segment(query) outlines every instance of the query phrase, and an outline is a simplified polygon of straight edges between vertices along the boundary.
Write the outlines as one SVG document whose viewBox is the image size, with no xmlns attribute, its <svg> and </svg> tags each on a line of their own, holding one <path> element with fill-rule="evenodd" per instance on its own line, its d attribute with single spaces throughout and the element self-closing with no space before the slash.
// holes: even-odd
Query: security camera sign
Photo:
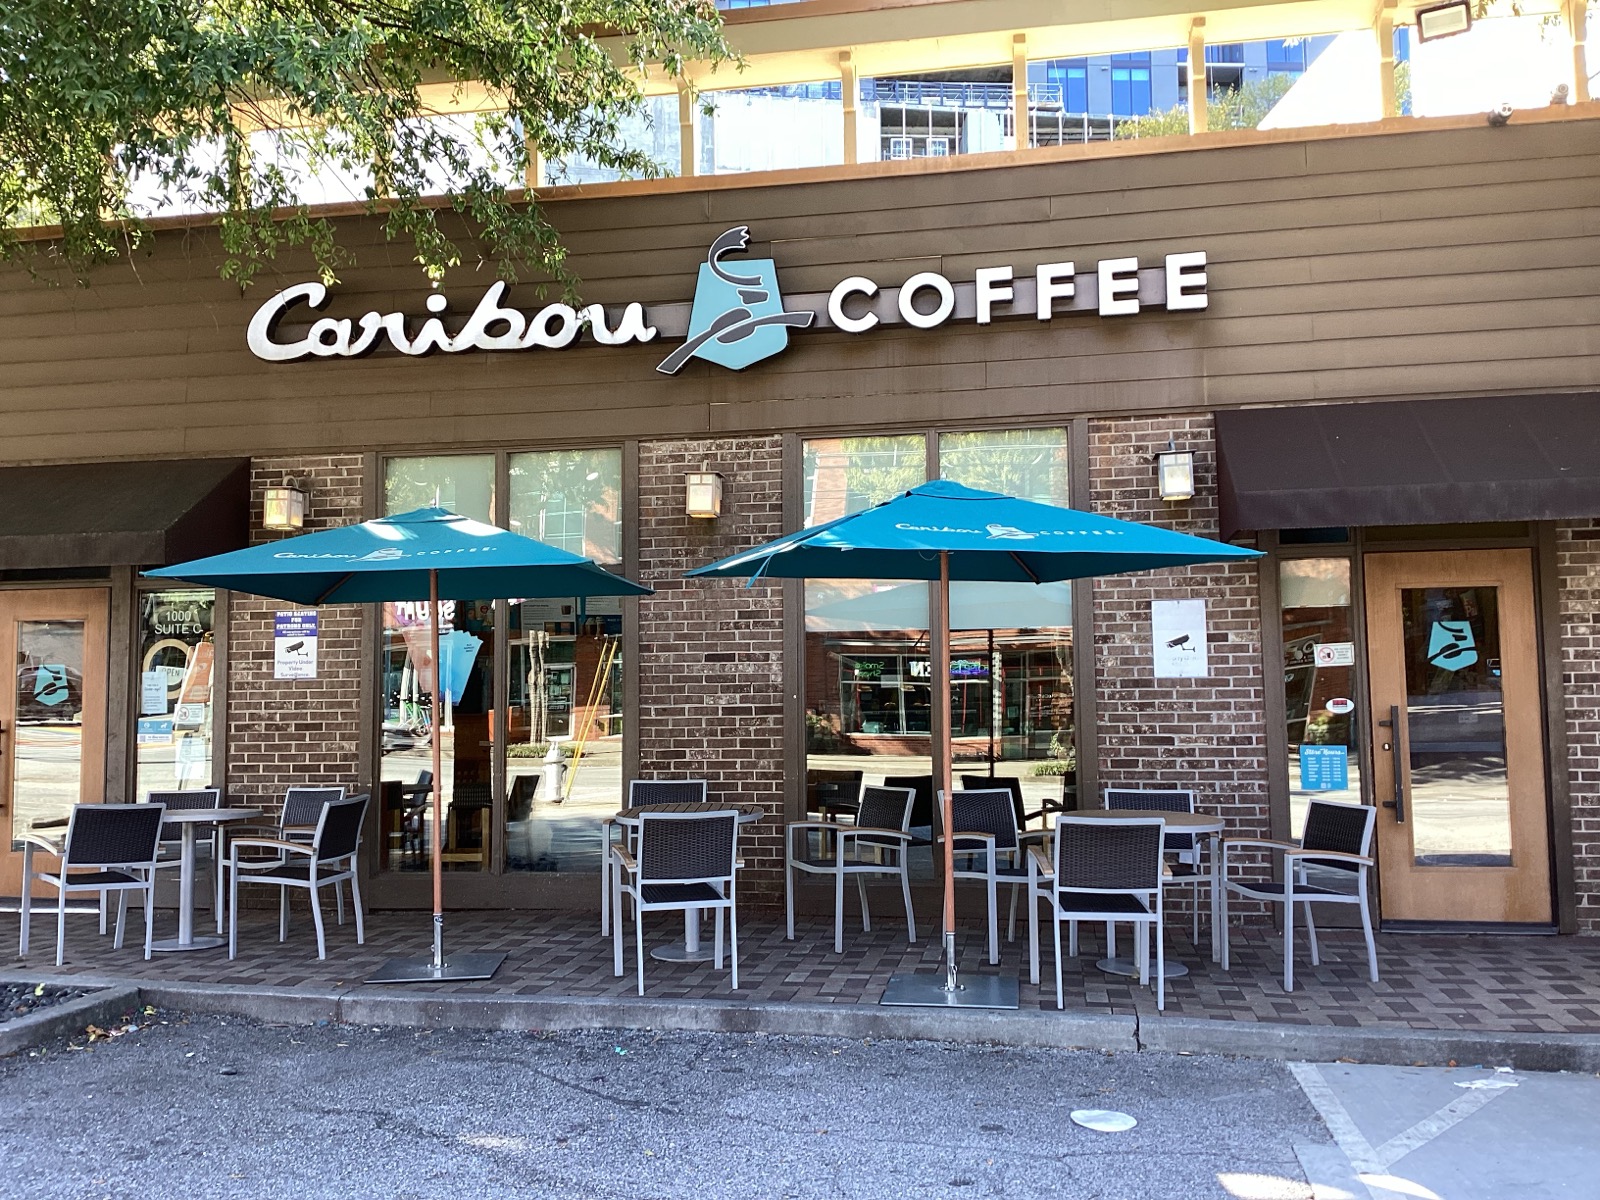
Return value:
<svg viewBox="0 0 1600 1200">
<path fill-rule="evenodd" d="M 1155 600 L 1151 602 L 1152 653 L 1154 678 L 1205 678 L 1209 673 L 1205 599 L 1184 599 L 1180 600 Z"/>
<path fill-rule="evenodd" d="M 274 679 L 316 679 L 317 672 L 318 613 L 312 610 L 275 613 L 274 619 Z"/>
</svg>

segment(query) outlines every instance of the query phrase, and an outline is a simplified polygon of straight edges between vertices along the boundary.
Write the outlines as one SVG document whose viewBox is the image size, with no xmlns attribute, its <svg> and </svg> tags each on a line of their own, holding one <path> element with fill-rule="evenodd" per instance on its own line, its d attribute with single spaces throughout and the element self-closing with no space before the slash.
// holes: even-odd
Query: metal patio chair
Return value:
<svg viewBox="0 0 1600 1200">
<path fill-rule="evenodd" d="M 914 796 L 911 789 L 870 786 L 863 790 L 854 825 L 825 821 L 792 822 L 786 828 L 785 878 L 788 941 L 795 938 L 795 872 L 834 877 L 834 953 L 843 953 L 845 877 L 854 876 L 860 900 L 863 932 L 871 929 L 866 881 L 868 876 L 899 876 L 908 924 L 908 941 L 915 944 L 916 934 L 907 858 L 911 838 L 908 828 Z M 813 850 L 813 835 L 820 844 Z"/>
<path fill-rule="evenodd" d="M 1026 886 L 1029 871 L 1023 855 L 1024 839 L 1018 827 L 1012 792 L 1005 787 L 954 791 L 951 797 L 951 819 L 954 830 L 954 879 L 984 881 L 987 895 L 989 964 L 999 963 L 997 889 L 1002 881 L 1012 885 L 1007 940 L 1015 939 L 1016 902 L 1020 891 Z M 942 834 L 937 824 L 941 817 L 942 803 L 934 805 L 936 861 L 940 861 Z"/>
<path fill-rule="evenodd" d="M 28 954 L 33 884 L 36 880 L 53 886 L 57 892 L 57 925 L 56 966 L 64 964 L 65 930 L 68 897 L 74 893 L 91 892 L 104 896 L 113 890 L 120 895 L 113 948 L 122 948 L 129 892 L 143 892 L 146 931 L 144 957 L 148 960 L 152 953 L 154 909 L 153 892 L 165 806 L 158 803 L 137 804 L 77 804 L 73 808 L 63 836 L 57 839 L 33 831 L 22 834 L 24 854 L 20 911 L 19 956 Z M 39 851 L 60 859 L 56 872 L 35 871 L 33 860 Z M 102 934 L 104 930 L 104 910 L 102 906 Z"/>
<path fill-rule="evenodd" d="M 640 815 L 635 845 L 614 844 L 609 851 L 615 862 L 614 975 L 623 976 L 623 899 L 632 898 L 635 915 L 636 964 L 639 995 L 644 996 L 644 916 L 645 912 L 715 909 L 714 965 L 721 970 L 724 947 L 724 914 L 728 921 L 733 990 L 738 988 L 738 957 L 736 903 L 736 874 L 738 867 L 738 810 L 709 808 L 702 812 L 645 812 Z"/>
<path fill-rule="evenodd" d="M 624 807 L 629 809 L 666 804 L 689 803 L 703 804 L 707 802 L 707 782 L 701 779 L 635 779 L 629 781 L 628 801 Z M 612 899 L 614 888 L 614 861 L 611 855 L 612 848 L 620 842 L 613 834 L 620 830 L 623 842 L 627 840 L 627 832 L 610 816 L 600 821 L 602 864 L 601 876 L 602 896 L 601 913 L 602 937 L 610 932 Z"/>
<path fill-rule="evenodd" d="M 319 959 L 326 959 L 325 933 L 318 894 L 323 887 L 334 887 L 337 897 L 339 884 L 350 881 L 358 945 L 364 943 L 364 925 L 357 867 L 363 820 L 369 797 L 364 793 L 350 798 L 325 801 L 309 841 L 259 837 L 231 837 L 227 869 L 229 877 L 229 959 L 236 958 L 238 889 L 241 883 L 274 885 L 280 889 L 280 942 L 286 941 L 288 926 L 288 896 L 290 887 L 308 891 L 317 937 Z M 273 856 L 265 859 L 241 859 L 241 849 L 270 851 Z M 339 907 L 339 924 L 343 923 L 342 900 Z"/>
<path fill-rule="evenodd" d="M 1077 923 L 1081 921 L 1108 924 L 1127 922 L 1138 928 L 1137 951 L 1140 985 L 1149 984 L 1151 932 L 1155 938 L 1157 1008 L 1164 1009 L 1165 964 L 1162 895 L 1164 820 L 1149 818 L 1104 819 L 1063 814 L 1057 817 L 1053 855 L 1037 844 L 1029 847 L 1029 901 L 1030 981 L 1037 985 L 1040 975 L 1037 918 L 1039 903 L 1047 904 L 1054 937 L 1058 1008 L 1064 1008 L 1063 963 L 1060 928 L 1063 922 L 1069 926 L 1068 955 L 1077 957 Z"/>
<path fill-rule="evenodd" d="M 1022 792 L 1021 780 L 1015 777 L 963 774 L 960 778 L 960 786 L 965 791 L 996 789 L 1005 789 L 1011 794 L 1018 831 L 1025 830 L 1028 817 Z"/>
<path fill-rule="evenodd" d="M 1165 835 L 1164 851 L 1169 857 L 1164 882 L 1166 887 L 1190 887 L 1193 895 L 1192 943 L 1197 946 L 1199 939 L 1201 889 L 1206 889 L 1210 898 L 1211 875 L 1202 869 L 1202 836 L 1169 830 Z M 1149 810 L 1189 814 L 1194 812 L 1194 792 L 1183 789 L 1108 788 L 1105 793 L 1105 807 L 1109 810 Z"/>
<path fill-rule="evenodd" d="M 1379 976 L 1368 895 L 1368 875 L 1375 862 L 1370 854 L 1376 811 L 1372 806 L 1344 804 L 1312 799 L 1309 804 L 1303 834 L 1298 844 L 1267 839 L 1227 838 L 1221 844 L 1221 963 L 1223 971 L 1229 970 L 1228 898 L 1231 893 L 1284 906 L 1284 990 L 1293 991 L 1294 904 L 1302 904 L 1313 966 L 1320 964 L 1312 904 L 1354 904 L 1359 910 L 1366 945 L 1370 980 L 1376 984 Z M 1246 847 L 1267 849 L 1283 855 L 1283 879 L 1240 879 L 1230 876 L 1230 851 Z"/>
<path fill-rule="evenodd" d="M 200 869 L 203 850 L 211 879 L 213 910 L 217 933 L 223 932 L 222 826 L 216 825 L 207 839 L 196 839 L 196 871 Z M 144 802 L 162 804 L 170 811 L 225 807 L 226 801 L 220 788 L 206 788 L 171 791 L 151 791 Z M 182 834 L 176 827 L 164 826 L 158 868 L 181 868 L 180 846 Z"/>
</svg>

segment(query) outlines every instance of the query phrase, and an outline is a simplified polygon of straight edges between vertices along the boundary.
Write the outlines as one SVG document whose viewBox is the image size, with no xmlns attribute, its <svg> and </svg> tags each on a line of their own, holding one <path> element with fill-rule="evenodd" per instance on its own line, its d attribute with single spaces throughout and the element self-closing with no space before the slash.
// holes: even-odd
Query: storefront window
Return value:
<svg viewBox="0 0 1600 1200">
<path fill-rule="evenodd" d="M 214 593 L 208 589 L 178 589 L 142 592 L 139 598 L 139 665 L 138 708 L 135 723 L 136 761 L 135 791 L 140 797 L 157 790 L 182 790 L 210 786 L 213 781 L 212 742 L 215 656 L 214 635 Z"/>
<path fill-rule="evenodd" d="M 1355 662 L 1350 562 L 1348 557 L 1286 559 L 1279 564 L 1289 785 L 1292 837 L 1300 836 L 1308 803 L 1311 798 L 1355 804 L 1361 801 Z"/>
<path fill-rule="evenodd" d="M 620 563 L 622 556 L 621 513 L 621 452 L 616 448 L 535 452 L 509 456 L 510 529 L 604 564 Z"/>
<path fill-rule="evenodd" d="M 494 459 L 492 455 L 434 455 L 388 459 L 385 465 L 384 489 L 384 514 L 393 515 L 420 508 L 437 506 L 486 523 L 494 521 Z"/>
<path fill-rule="evenodd" d="M 493 822 L 494 601 L 443 600 L 440 606 L 439 664 L 433 663 L 429 609 L 426 601 L 384 604 L 380 659 L 380 746 L 385 865 L 390 870 L 426 870 L 432 835 L 431 791 L 433 740 L 438 737 L 442 760 L 442 857 L 446 870 L 489 870 Z M 390 515 L 434 504 L 482 521 L 494 520 L 493 455 L 448 455 L 389 459 L 385 465 L 385 514 Z"/>
<path fill-rule="evenodd" d="M 508 871 L 599 870 L 599 822 L 622 806 L 622 724 L 621 599 L 560 597 L 441 602 L 439 680 L 430 653 L 428 606 L 422 602 L 383 606 L 381 750 L 386 870 L 426 870 L 432 837 L 429 787 L 433 738 L 438 737 L 443 764 L 443 858 L 447 870 L 488 871 L 501 851 Z M 621 561 L 621 451 L 615 448 L 514 453 L 505 460 L 508 486 L 504 513 L 494 508 L 495 455 L 400 457 L 385 463 L 385 506 L 390 513 L 439 501 L 444 506 L 610 565 Z M 507 639 L 505 678 L 497 678 L 495 638 Z M 497 822 L 495 801 L 503 801 L 503 822 Z M 495 793 L 495 780 L 504 779 L 504 796 Z"/>
<path fill-rule="evenodd" d="M 913 581 L 813 580 L 806 583 L 806 715 L 808 807 L 826 798 L 824 793 L 892 779 L 924 778 L 932 774 L 933 682 L 928 642 L 930 585 Z M 1075 769 L 1072 728 L 1071 585 L 1026 585 L 957 582 L 951 592 L 950 690 L 956 774 L 1017 776 L 1030 800 L 1060 794 L 1062 774 Z M 805 444 L 803 470 L 806 524 L 817 524 L 869 506 L 926 480 L 926 438 L 911 436 L 818 439 Z M 961 432 L 939 437 L 940 474 L 963 483 L 1051 503 L 1066 504 L 1068 460 L 1064 429 Z"/>
<path fill-rule="evenodd" d="M 508 871 L 562 872 L 599 870 L 599 823 L 622 807 L 622 611 L 620 597 L 529 599 L 510 607 L 510 675 L 508 686 L 506 865 Z"/>
</svg>

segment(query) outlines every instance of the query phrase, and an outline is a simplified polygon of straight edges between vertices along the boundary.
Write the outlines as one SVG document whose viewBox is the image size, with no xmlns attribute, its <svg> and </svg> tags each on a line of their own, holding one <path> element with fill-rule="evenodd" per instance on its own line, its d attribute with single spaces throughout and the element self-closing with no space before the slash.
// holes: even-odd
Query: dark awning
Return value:
<svg viewBox="0 0 1600 1200">
<path fill-rule="evenodd" d="M 1294 406 L 1217 412 L 1220 522 L 1224 538 L 1244 530 L 1349 526 L 1545 520 L 1600 515 L 1600 395 L 1591 393 Z"/>
<path fill-rule="evenodd" d="M 250 469 L 248 459 L 98 463 L 0 469 L 0 570 L 165 565 L 240 548 L 247 544 Z"/>
</svg>

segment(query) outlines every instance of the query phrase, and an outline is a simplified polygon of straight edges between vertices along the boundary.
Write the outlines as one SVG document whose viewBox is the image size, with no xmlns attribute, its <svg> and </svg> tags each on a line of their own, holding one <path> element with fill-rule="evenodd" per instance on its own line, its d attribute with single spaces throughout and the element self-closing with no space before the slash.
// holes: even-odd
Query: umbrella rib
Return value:
<svg viewBox="0 0 1600 1200">
<path fill-rule="evenodd" d="M 314 603 L 319 606 L 327 601 L 330 596 L 352 578 L 354 572 L 348 572 L 343 575 L 333 584 L 327 589 L 319 595 Z"/>
<path fill-rule="evenodd" d="M 1010 557 L 1022 570 L 1029 578 L 1032 583 L 1039 584 L 1042 582 L 1038 576 L 1015 551 L 1008 551 Z"/>
</svg>

